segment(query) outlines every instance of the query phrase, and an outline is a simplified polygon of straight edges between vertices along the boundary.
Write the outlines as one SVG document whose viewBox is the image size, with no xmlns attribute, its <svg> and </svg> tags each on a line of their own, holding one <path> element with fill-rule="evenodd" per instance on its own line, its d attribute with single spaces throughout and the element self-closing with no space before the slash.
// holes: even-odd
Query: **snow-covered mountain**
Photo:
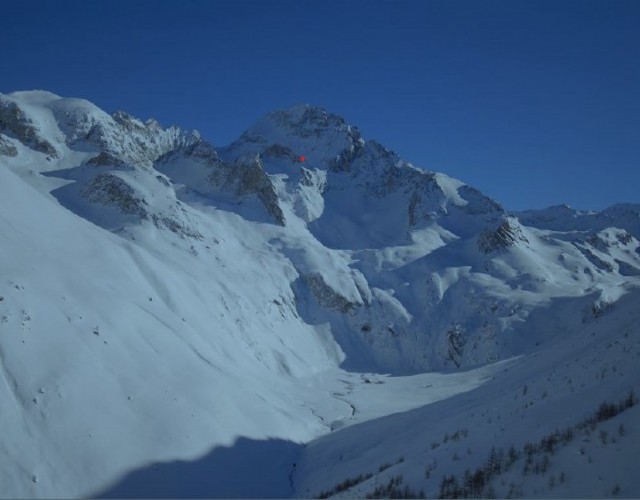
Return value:
<svg viewBox="0 0 640 500">
<path fill-rule="evenodd" d="M 466 496 L 596 496 L 640 494 L 630 463 L 638 449 L 635 398 L 640 381 L 640 205 L 617 205 L 601 212 L 579 212 L 564 206 L 512 214 L 474 188 L 444 174 L 417 168 L 326 110 L 306 105 L 269 113 L 227 147 L 215 147 L 195 132 L 142 121 L 121 111 L 110 115 L 88 102 L 32 90 L 0 96 L 0 394 L 3 435 L 0 439 L 0 495 L 13 497 L 106 496 L 355 496 L 395 494 L 461 496 L 465 468 L 481 467 L 491 449 L 514 449 L 509 466 L 493 467 Z M 534 443 L 568 427 L 586 443 L 577 454 L 579 439 L 557 440 L 558 457 Z M 607 400 L 617 409 L 580 427 Z M 602 468 L 587 481 L 578 477 L 601 462 Z M 544 473 L 532 474 L 534 460 L 545 461 Z"/>
</svg>

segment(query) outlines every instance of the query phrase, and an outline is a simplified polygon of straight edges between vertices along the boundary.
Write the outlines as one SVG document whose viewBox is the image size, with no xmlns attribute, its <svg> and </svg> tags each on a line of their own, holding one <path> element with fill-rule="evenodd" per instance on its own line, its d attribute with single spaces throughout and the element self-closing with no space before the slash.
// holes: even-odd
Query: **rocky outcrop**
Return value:
<svg viewBox="0 0 640 500">
<path fill-rule="evenodd" d="M 601 258 L 588 248 L 579 245 L 578 248 L 587 260 L 594 266 L 602 271 L 609 272 L 613 272 L 614 268 L 613 264 Z"/>
<path fill-rule="evenodd" d="M 412 173 L 397 167 L 402 161 L 396 154 L 375 141 L 367 141 L 362 147 L 358 149 L 358 153 L 352 162 L 352 167 L 356 183 L 363 188 L 370 194 L 377 197 L 382 197 L 403 186 L 407 185 Z"/>
<path fill-rule="evenodd" d="M 446 359 L 451 362 L 457 367 L 461 367 L 466 340 L 459 327 L 455 327 L 447 331 L 446 336 L 446 340 L 447 352 Z"/>
<path fill-rule="evenodd" d="M 625 230 L 616 228 L 609 228 L 590 235 L 585 240 L 577 239 L 573 243 L 586 259 L 598 270 L 609 273 L 613 272 L 617 269 L 623 275 L 637 275 L 639 263 L 633 256 L 631 250 L 637 250 L 640 246 L 635 237 Z M 624 259 L 628 261 L 631 256 L 630 263 L 614 258 L 621 253 L 628 256 Z"/>
<path fill-rule="evenodd" d="M 616 236 L 617 240 L 623 245 L 627 245 L 632 242 L 634 238 L 631 234 L 624 230 L 619 232 Z"/>
<path fill-rule="evenodd" d="M 184 164 L 187 163 L 197 165 L 200 170 L 206 171 L 218 168 L 221 161 L 215 148 L 212 144 L 206 141 L 200 139 L 196 141 L 183 144 L 179 144 L 174 148 L 157 158 L 154 163 L 154 168 L 159 171 L 171 171 L 173 175 L 177 177 L 179 182 L 186 184 L 186 179 L 182 178 L 185 172 Z M 189 186 L 197 190 L 197 186 Z"/>
<path fill-rule="evenodd" d="M 315 187 L 317 191 L 321 194 L 326 190 L 327 186 L 326 176 L 323 175 L 317 170 L 312 171 L 303 167 L 300 172 L 301 172 L 300 178 L 298 182 L 301 186 L 311 187 Z"/>
<path fill-rule="evenodd" d="M 329 170 L 334 172 L 349 171 L 352 163 L 357 158 L 363 153 L 365 143 L 356 127 L 348 127 L 347 132 L 347 137 L 349 146 L 342 151 L 333 159 L 329 162 Z"/>
<path fill-rule="evenodd" d="M 85 99 L 63 98 L 50 93 L 45 96 L 30 92 L 31 99 L 38 98 L 41 109 L 37 117 L 38 125 L 34 123 L 36 115 L 31 116 L 33 104 L 25 105 L 8 96 L 0 96 L 0 132 L 9 137 L 17 139 L 27 147 L 55 158 L 61 157 L 58 145 L 65 145 L 74 150 L 95 152 L 100 154 L 88 163 L 96 165 L 104 165 L 120 163 L 141 167 L 150 167 L 154 160 L 169 151 L 181 145 L 189 145 L 200 141 L 200 136 L 195 132 L 182 130 L 176 127 L 164 129 L 153 119 L 144 123 L 122 111 L 109 115 Z M 3 147 L 4 154 L 13 153 L 13 148 Z M 48 134 L 45 139 L 44 132 L 40 128 L 44 125 Z"/>
<path fill-rule="evenodd" d="M 352 310 L 360 304 L 350 301 L 327 284 L 320 273 L 311 273 L 302 276 L 309 289 L 320 306 L 337 311 L 342 313 L 346 313 Z"/>
<path fill-rule="evenodd" d="M 211 144 L 205 141 L 200 140 L 193 143 L 181 146 L 165 154 L 156 161 L 154 165 L 155 169 L 168 175 L 174 182 L 183 184 L 198 193 L 205 196 L 215 196 L 220 193 L 226 193 L 238 197 L 254 195 L 258 198 L 270 216 L 280 225 L 284 225 L 284 215 L 279 205 L 278 198 L 272 183 L 264 169 L 259 155 L 248 155 L 241 157 L 234 161 L 224 161 L 220 159 L 216 150 Z"/>
<path fill-rule="evenodd" d="M 437 183 L 434 176 L 424 172 L 408 171 L 407 179 L 405 180 L 406 186 L 412 186 L 412 191 L 408 207 L 409 225 L 413 227 L 421 221 L 427 220 L 434 214 L 442 215 L 446 213 L 444 209 L 445 203 L 445 196 L 440 187 Z"/>
<path fill-rule="evenodd" d="M 397 193 L 402 193 L 407 199 L 407 215 L 410 228 L 423 221 L 457 212 L 466 215 L 479 215 L 498 216 L 504 213 L 502 207 L 495 201 L 485 196 L 477 190 L 445 176 L 418 168 L 403 160 L 396 154 L 375 141 L 367 141 L 351 165 L 351 169 L 355 183 L 371 196 L 381 198 Z M 453 186 L 445 190 L 440 184 L 444 178 Z"/>
<path fill-rule="evenodd" d="M 122 167 L 125 167 L 125 162 L 119 158 L 109 153 L 105 152 L 101 152 L 101 153 L 93 157 L 86 162 L 86 165 L 97 166 Z"/>
<path fill-rule="evenodd" d="M 183 238 L 188 238 L 201 240 L 205 237 L 196 229 L 180 221 L 178 218 L 163 214 L 152 213 L 150 219 L 154 225 L 160 229 L 165 228 L 179 235 Z"/>
<path fill-rule="evenodd" d="M 165 228 L 185 238 L 202 239 L 202 234 L 189 223 L 186 211 L 177 204 L 168 211 L 156 211 L 141 194 L 124 179 L 112 173 L 104 173 L 98 175 L 89 182 L 80 192 L 81 196 L 90 203 L 113 207 L 123 215 L 131 216 L 140 220 L 148 220 L 160 229 Z"/>
<path fill-rule="evenodd" d="M 256 195 L 267 211 L 274 219 L 276 223 L 283 226 L 285 222 L 284 215 L 278 203 L 278 197 L 272 184 L 264 169 L 259 156 L 253 157 L 243 157 L 232 163 L 218 162 L 209 177 L 209 182 L 218 189 L 230 192 L 238 196 L 251 195 Z"/>
<path fill-rule="evenodd" d="M 287 110 L 276 111 L 270 114 L 274 123 L 300 137 L 318 137 L 329 129 L 334 129 L 346 126 L 345 120 L 340 116 L 330 113 L 324 109 L 319 107 L 305 105 Z"/>
<path fill-rule="evenodd" d="M 19 140 L 22 144 L 36 151 L 43 153 L 52 157 L 57 158 L 59 154 L 55 147 L 48 141 L 41 137 L 40 133 L 33 123 L 16 103 L 8 99 L 0 97 L 0 131 Z M 12 151 L 12 149 L 4 148 L 5 150 Z"/>
<path fill-rule="evenodd" d="M 81 191 L 81 195 L 90 202 L 116 207 L 122 214 L 136 216 L 142 219 L 147 219 L 149 215 L 147 208 L 147 202 L 124 180 L 116 175 L 109 173 L 105 173 L 97 176 Z"/>
<path fill-rule="evenodd" d="M 17 156 L 18 152 L 17 148 L 5 137 L 0 134 L 0 156 L 4 155 L 5 156 L 13 157 Z"/>
<path fill-rule="evenodd" d="M 607 252 L 613 248 L 619 248 L 631 244 L 635 239 L 630 233 L 624 230 L 612 228 L 593 235 L 586 239 L 586 243 L 601 252 Z"/>
<path fill-rule="evenodd" d="M 517 219 L 511 217 L 507 217 L 500 220 L 484 230 L 479 236 L 477 242 L 478 248 L 482 253 L 487 254 L 510 247 L 518 242 L 529 242 L 523 232 L 522 228 Z"/>
<path fill-rule="evenodd" d="M 190 145 L 200 141 L 199 135 L 194 132 L 184 132 L 174 127 L 164 130 L 160 129 L 155 122 L 145 125 L 127 115 L 120 113 L 114 122 L 100 122 L 95 124 L 81 140 L 121 161 L 135 166 L 150 167 L 154 161 L 163 155 L 181 145 Z"/>
<path fill-rule="evenodd" d="M 291 161 L 298 161 L 298 156 L 288 147 L 284 146 L 280 144 L 272 144 L 263 151 L 262 156 L 268 158 L 287 159 Z"/>
<path fill-rule="evenodd" d="M 218 162 L 219 158 L 218 154 L 214 146 L 209 142 L 201 140 L 197 140 L 197 141 L 189 143 L 180 147 L 180 149 L 184 155 L 192 159 L 201 160 L 205 161 L 207 163 L 212 165 Z"/>
</svg>

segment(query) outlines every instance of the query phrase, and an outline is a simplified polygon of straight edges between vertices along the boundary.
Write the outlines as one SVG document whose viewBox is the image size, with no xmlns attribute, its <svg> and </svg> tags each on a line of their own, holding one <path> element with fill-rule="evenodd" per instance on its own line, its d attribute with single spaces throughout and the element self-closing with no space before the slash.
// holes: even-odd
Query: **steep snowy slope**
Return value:
<svg viewBox="0 0 640 500">
<path fill-rule="evenodd" d="M 295 496 L 349 498 L 400 496 L 404 497 L 451 498 L 580 498 L 637 497 L 640 491 L 635 463 L 640 443 L 640 406 L 637 401 L 640 388 L 640 337 L 638 333 L 640 290 L 635 290 L 617 304 L 617 311 L 555 333 L 555 338 L 529 355 L 504 362 L 477 389 L 426 405 L 421 408 L 340 429 L 309 444 L 299 455 L 296 468 Z M 352 387 L 345 396 L 358 412 L 377 389 L 396 381 L 392 378 L 381 378 L 373 390 L 362 384 Z M 443 384 L 433 381 L 414 386 L 413 396 L 430 400 Z M 556 331 L 554 318 L 548 318 L 543 327 Z M 468 371 L 470 378 L 478 375 Z"/>
<path fill-rule="evenodd" d="M 235 215 L 217 220 L 183 206 L 177 214 L 192 223 L 202 235 L 197 237 L 155 223 L 150 214 L 171 204 L 172 191 L 142 168 L 119 170 L 109 166 L 78 167 L 71 178 L 94 179 L 108 174 L 123 183 L 102 186 L 74 199 L 56 177 L 39 177 L 32 168 L 49 162 L 10 138 L 19 153 L 15 158 L 2 158 L 0 209 L 0 263 L 0 347 L 3 437 L 0 441 L 2 497 L 86 496 L 133 467 L 160 458 L 192 458 L 217 445 L 230 445 L 236 437 L 308 439 L 322 429 L 306 407 L 295 403 L 305 392 L 291 381 L 337 365 L 342 355 L 327 331 L 302 322 L 296 313 L 289 283 L 296 270 L 266 245 L 265 237 Z M 78 160 L 79 154 L 56 142 L 61 166 Z M 124 239 L 93 224 L 99 215 L 100 226 L 118 230 Z M 87 220 L 61 208 L 57 198 Z"/>
<path fill-rule="evenodd" d="M 354 445 L 355 461 L 379 462 L 392 445 L 367 440 L 358 428 L 376 436 L 407 425 L 405 446 L 416 436 L 432 436 L 426 427 L 443 425 L 439 408 L 465 407 L 454 417 L 461 421 L 494 406 L 510 407 L 501 399 L 517 378 L 494 376 L 509 362 L 519 379 L 537 384 L 551 363 L 572 363 L 581 330 L 592 329 L 597 340 L 583 347 L 589 357 L 624 333 L 636 343 L 640 279 L 640 248 L 636 206 L 617 206 L 599 215 L 508 214 L 497 202 L 448 175 L 420 170 L 374 141 L 365 141 L 354 126 L 320 108 L 301 106 L 267 115 L 228 147 L 217 149 L 194 132 L 142 121 L 121 112 L 110 115 L 86 101 L 35 91 L 0 95 L 0 397 L 0 423 L 5 432 L 0 440 L 0 496 L 24 497 L 160 495 L 169 490 L 173 496 L 261 496 L 312 495 L 329 489 L 353 470 L 339 465 L 327 472 L 341 447 L 334 435 L 362 441 L 365 450 Z M 610 387 L 616 398 L 632 386 L 634 349 L 615 353 L 626 375 Z M 264 473 L 249 485 L 234 468 L 264 467 Z M 602 399 L 604 392 L 585 393 L 577 418 Z M 556 397 L 568 409 L 573 397 L 561 391 Z M 556 426 L 560 413 L 550 413 L 548 426 Z M 607 353 L 602 363 L 615 363 Z"/>
</svg>

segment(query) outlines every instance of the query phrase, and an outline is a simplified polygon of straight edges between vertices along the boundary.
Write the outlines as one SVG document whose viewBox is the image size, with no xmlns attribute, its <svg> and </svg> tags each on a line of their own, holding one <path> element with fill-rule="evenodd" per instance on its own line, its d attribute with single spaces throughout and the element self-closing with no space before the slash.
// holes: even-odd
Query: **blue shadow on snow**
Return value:
<svg viewBox="0 0 640 500">
<path fill-rule="evenodd" d="M 296 461 L 305 446 L 281 439 L 257 440 L 240 438 L 230 447 L 217 447 L 204 457 L 191 461 L 177 461 L 155 463 L 129 472 L 114 485 L 93 495 L 94 498 L 282 498 L 291 497 L 293 493 L 293 473 Z"/>
</svg>

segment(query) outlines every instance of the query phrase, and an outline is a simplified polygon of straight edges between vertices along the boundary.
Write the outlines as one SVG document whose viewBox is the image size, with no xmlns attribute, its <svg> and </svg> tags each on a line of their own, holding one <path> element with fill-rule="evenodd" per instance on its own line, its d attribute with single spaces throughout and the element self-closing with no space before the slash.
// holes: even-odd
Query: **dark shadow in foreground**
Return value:
<svg viewBox="0 0 640 500">
<path fill-rule="evenodd" d="M 295 471 L 295 464 L 304 446 L 286 440 L 272 439 L 262 441 L 240 438 L 230 447 L 221 447 L 213 449 L 209 454 L 193 461 L 177 461 L 152 464 L 130 472 L 112 486 L 93 495 L 94 498 L 282 498 L 291 497 L 293 493 L 293 475 Z"/>
</svg>

